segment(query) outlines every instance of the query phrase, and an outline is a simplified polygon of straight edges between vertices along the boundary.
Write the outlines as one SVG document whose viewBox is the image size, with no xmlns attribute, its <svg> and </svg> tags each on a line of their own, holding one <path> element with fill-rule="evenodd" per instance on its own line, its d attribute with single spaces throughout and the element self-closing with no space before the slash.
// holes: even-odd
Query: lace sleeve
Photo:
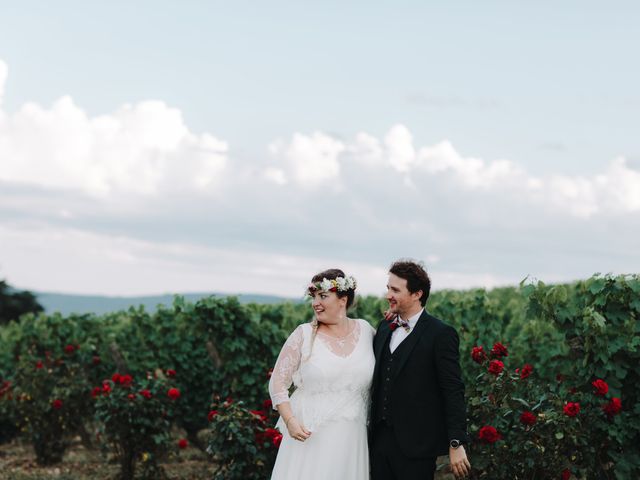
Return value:
<svg viewBox="0 0 640 480">
<path fill-rule="evenodd" d="M 289 396 L 288 392 L 293 380 L 293 375 L 300 365 L 302 344 L 304 340 L 302 326 L 300 325 L 290 335 L 282 348 L 275 365 L 269 383 L 269 391 L 274 409 L 279 404 L 289 401 Z"/>
</svg>

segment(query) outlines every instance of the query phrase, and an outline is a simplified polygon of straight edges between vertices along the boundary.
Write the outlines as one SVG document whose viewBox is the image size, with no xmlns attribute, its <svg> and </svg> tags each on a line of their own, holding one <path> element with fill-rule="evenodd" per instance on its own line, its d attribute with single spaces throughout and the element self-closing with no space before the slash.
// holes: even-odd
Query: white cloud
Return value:
<svg viewBox="0 0 640 480">
<path fill-rule="evenodd" d="M 374 167 L 381 167 L 384 161 L 384 151 L 380 140 L 375 137 L 364 132 L 359 132 L 356 136 L 353 144 L 348 147 L 348 151 L 357 162 Z"/>
<path fill-rule="evenodd" d="M 207 133 L 198 135 L 188 131 L 180 111 L 160 101 L 145 101 L 132 105 L 124 105 L 111 114 L 91 118 L 67 96 L 56 101 L 49 109 L 34 103 L 26 103 L 14 115 L 0 114 L 0 180 L 63 189 L 79 190 L 94 196 L 108 196 L 112 193 L 129 193 L 141 195 L 152 195 L 176 189 L 192 188 L 200 192 L 213 188 L 225 168 L 228 149 L 227 143 Z M 0 63 L 0 78 L 3 67 Z"/>
<path fill-rule="evenodd" d="M 384 139 L 384 143 L 386 147 L 389 164 L 400 172 L 405 172 L 409 171 L 416 161 L 416 154 L 413 145 L 413 139 L 409 129 L 402 125 L 396 125 L 389 130 Z"/>
<path fill-rule="evenodd" d="M 482 158 L 464 157 L 459 154 L 450 142 L 445 140 L 433 146 L 421 148 L 419 154 L 420 166 L 431 174 L 450 173 L 466 187 L 474 188 L 489 189 L 500 183 L 517 181 L 522 182 L 525 174 L 522 170 L 508 160 L 497 160 L 487 163 Z"/>
<path fill-rule="evenodd" d="M 314 187 L 338 177 L 340 173 L 340 165 L 338 161 L 338 156 L 345 148 L 342 142 L 330 136 L 320 132 L 316 132 L 311 135 L 306 135 L 295 133 L 290 142 L 286 144 L 281 141 L 273 142 L 269 147 L 269 151 L 277 158 L 283 159 L 296 182 L 306 187 Z"/>
<path fill-rule="evenodd" d="M 278 141 L 271 144 L 270 150 L 278 162 L 277 184 L 291 176 L 302 186 L 314 186 L 331 180 L 335 184 L 348 183 L 351 179 L 342 171 L 348 162 L 357 165 L 359 177 L 385 171 L 388 179 L 390 169 L 403 175 L 397 182 L 412 190 L 418 190 L 418 185 L 446 184 L 453 198 L 457 192 L 468 194 L 478 193 L 503 202 L 514 200 L 528 204 L 531 209 L 551 210 L 578 218 L 588 218 L 601 213 L 628 213 L 640 211 L 640 171 L 632 169 L 623 157 L 612 160 L 603 172 L 589 177 L 560 175 L 537 176 L 530 173 L 522 166 L 510 160 L 500 159 L 490 161 L 460 154 L 447 139 L 433 145 L 420 147 L 416 152 L 410 130 L 405 125 L 394 125 L 384 136 L 382 140 L 363 132 L 358 133 L 352 141 L 344 141 L 319 132 L 309 135 L 295 132 L 290 143 Z M 269 171 L 268 177 L 276 182 L 275 171 Z"/>
</svg>

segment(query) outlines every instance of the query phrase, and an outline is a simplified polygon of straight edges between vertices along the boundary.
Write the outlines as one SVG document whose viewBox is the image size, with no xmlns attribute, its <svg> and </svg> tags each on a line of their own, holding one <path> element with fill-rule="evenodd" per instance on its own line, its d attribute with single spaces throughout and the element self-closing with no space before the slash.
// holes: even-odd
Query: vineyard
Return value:
<svg viewBox="0 0 640 480">
<path fill-rule="evenodd" d="M 171 308 L 162 307 L 152 314 L 140 308 L 103 315 L 27 315 L 0 327 L 0 461 L 3 465 L 16 449 L 27 446 L 29 454 L 47 473 L 65 465 L 78 445 L 104 465 L 100 470 L 109 474 L 87 478 L 175 478 L 268 479 L 281 436 L 274 428 L 276 416 L 269 403 L 266 383 L 280 348 L 290 331 L 311 318 L 309 304 L 242 305 L 234 298 L 207 298 L 191 304 L 177 296 Z M 483 290 L 433 292 L 427 307 L 432 314 L 455 326 L 459 333 L 461 360 L 467 394 L 469 433 L 475 441 L 467 448 L 473 467 L 472 478 L 498 480 L 529 479 L 640 479 L 640 276 L 597 276 L 567 286 L 524 283 L 518 287 Z M 365 318 L 376 327 L 387 304 L 377 297 L 359 297 L 349 316 Z M 30 476 L 16 472 L 0 478 L 39 479 L 64 477 L 40 473 Z M 193 458 L 205 466 L 197 473 L 189 470 Z"/>
</svg>

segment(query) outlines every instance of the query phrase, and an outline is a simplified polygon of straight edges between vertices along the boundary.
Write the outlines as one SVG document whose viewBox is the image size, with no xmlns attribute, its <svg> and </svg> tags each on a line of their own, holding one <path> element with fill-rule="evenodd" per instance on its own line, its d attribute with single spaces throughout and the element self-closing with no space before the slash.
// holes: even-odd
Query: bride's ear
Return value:
<svg viewBox="0 0 640 480">
<path fill-rule="evenodd" d="M 345 310 L 348 302 L 348 296 L 341 296 L 343 297 L 338 297 L 339 302 L 340 300 L 341 305 L 345 307 Z"/>
</svg>

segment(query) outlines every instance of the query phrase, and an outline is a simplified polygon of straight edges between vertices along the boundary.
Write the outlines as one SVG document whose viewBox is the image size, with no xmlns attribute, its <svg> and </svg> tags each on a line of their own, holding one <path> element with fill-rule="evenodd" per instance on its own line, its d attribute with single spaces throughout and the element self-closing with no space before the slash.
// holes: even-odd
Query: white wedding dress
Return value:
<svg viewBox="0 0 640 480">
<path fill-rule="evenodd" d="M 372 346 L 375 330 L 364 320 L 355 318 L 353 329 L 349 335 L 340 339 L 319 333 L 313 339 L 313 327 L 308 323 L 298 326 L 287 340 L 281 351 L 273 371 L 269 385 L 270 395 L 274 406 L 289 400 L 294 415 L 305 428 L 313 433 L 303 443 L 291 438 L 281 417 L 276 426 L 283 435 L 271 480 L 369 480 L 369 463 L 366 424 L 370 389 L 375 361 Z M 296 388 L 290 398 L 288 392 L 292 382 Z"/>
</svg>

